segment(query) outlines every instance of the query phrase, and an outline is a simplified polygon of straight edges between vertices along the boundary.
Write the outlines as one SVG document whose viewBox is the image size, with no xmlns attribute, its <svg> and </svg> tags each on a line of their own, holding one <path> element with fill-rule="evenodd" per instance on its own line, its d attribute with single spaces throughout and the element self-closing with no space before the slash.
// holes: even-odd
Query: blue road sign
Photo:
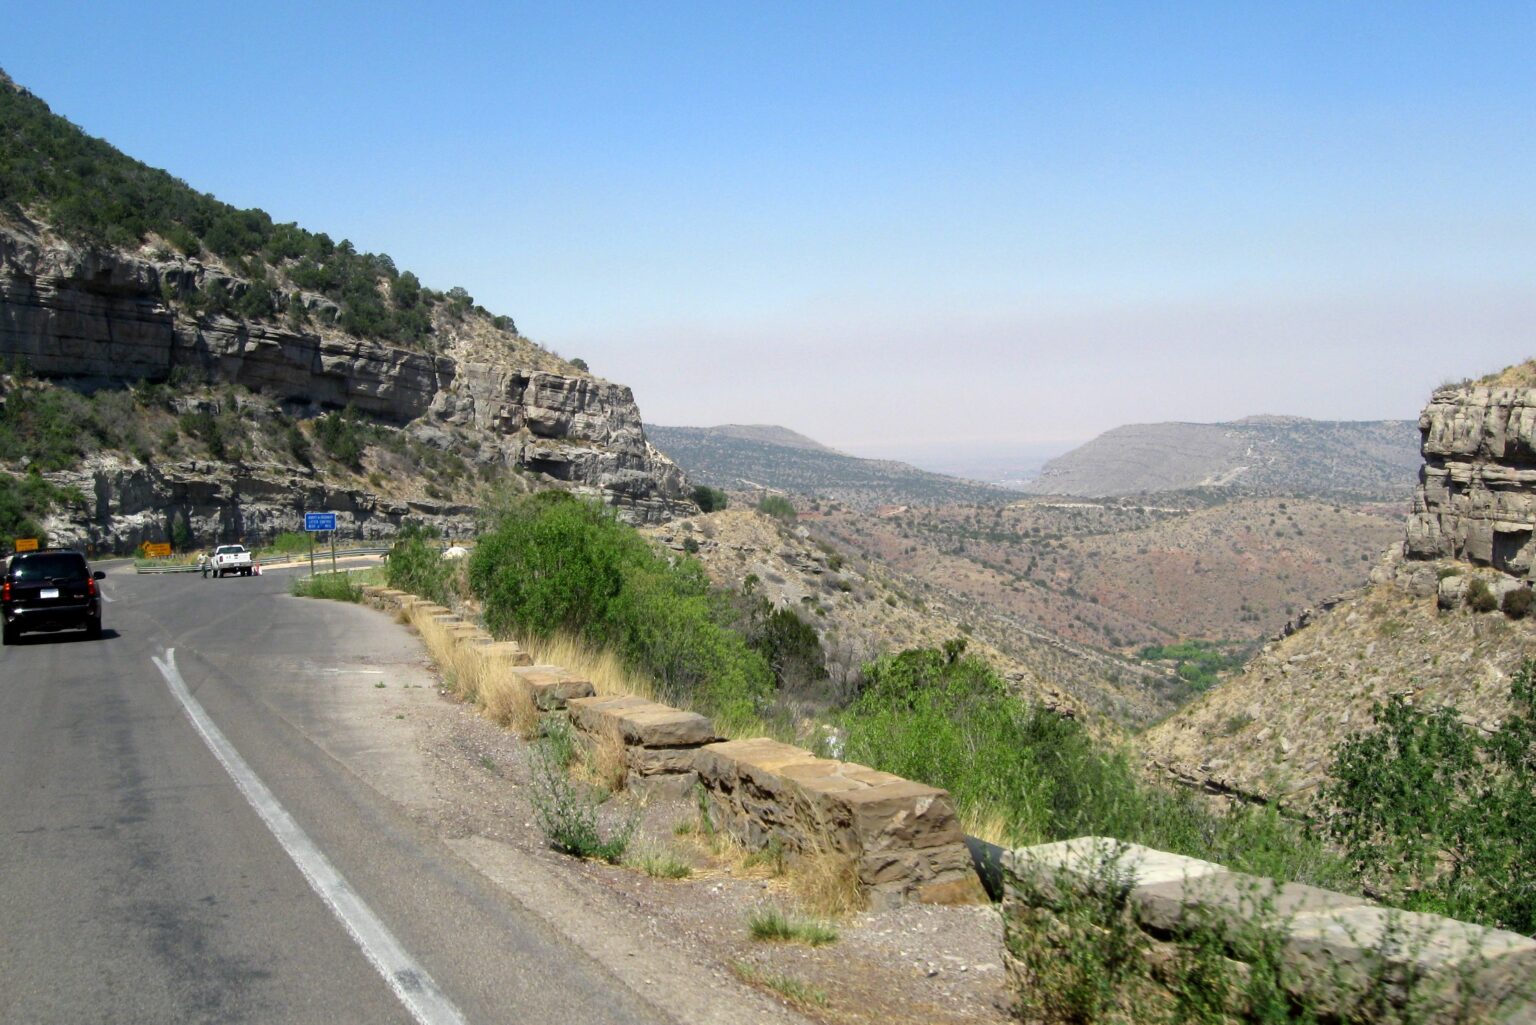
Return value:
<svg viewBox="0 0 1536 1025">
<path fill-rule="evenodd" d="M 332 512 L 321 513 L 307 512 L 304 514 L 305 530 L 310 532 L 321 531 L 336 531 L 336 514 Z"/>
</svg>

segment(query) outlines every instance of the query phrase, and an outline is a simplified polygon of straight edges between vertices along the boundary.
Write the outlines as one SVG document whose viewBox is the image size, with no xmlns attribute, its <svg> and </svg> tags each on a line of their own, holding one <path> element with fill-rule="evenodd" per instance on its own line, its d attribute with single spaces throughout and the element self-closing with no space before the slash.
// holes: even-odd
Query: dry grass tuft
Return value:
<svg viewBox="0 0 1536 1025">
<path fill-rule="evenodd" d="M 586 774 L 593 783 L 615 793 L 624 789 L 628 774 L 628 766 L 625 743 L 621 733 L 616 727 L 609 726 L 596 736 L 587 737 L 582 754 L 583 767 Z"/>
<path fill-rule="evenodd" d="M 856 864 L 849 855 L 829 850 L 821 850 L 800 855 L 792 860 L 789 867 L 790 888 L 802 906 L 811 913 L 831 917 L 845 916 L 862 910 L 868 905 L 858 878 Z"/>
<path fill-rule="evenodd" d="M 596 649 L 577 638 L 565 634 L 550 638 L 527 637 L 516 639 L 532 656 L 536 664 L 561 666 L 591 681 L 598 695 L 633 695 L 654 701 L 658 700 L 656 689 L 652 681 L 643 676 L 629 672 L 613 651 Z"/>
<path fill-rule="evenodd" d="M 967 834 L 990 843 L 1005 847 L 1015 846 L 1017 838 L 1014 834 L 1010 821 L 1003 813 L 994 808 L 977 806 L 959 810 L 959 816 L 962 829 Z"/>
<path fill-rule="evenodd" d="M 486 715 L 501 726 L 509 728 L 526 741 L 537 736 L 539 729 L 538 711 L 531 688 L 519 678 L 508 673 L 492 673 L 480 684 L 480 699 Z"/>
<path fill-rule="evenodd" d="M 478 705 L 488 718 L 528 739 L 538 733 L 538 711 L 530 688 L 508 670 L 504 659 L 484 656 L 475 645 L 462 642 L 453 635 L 450 628 L 432 619 L 429 614 L 411 612 L 405 614 L 441 670 L 445 685 L 463 700 Z"/>
</svg>

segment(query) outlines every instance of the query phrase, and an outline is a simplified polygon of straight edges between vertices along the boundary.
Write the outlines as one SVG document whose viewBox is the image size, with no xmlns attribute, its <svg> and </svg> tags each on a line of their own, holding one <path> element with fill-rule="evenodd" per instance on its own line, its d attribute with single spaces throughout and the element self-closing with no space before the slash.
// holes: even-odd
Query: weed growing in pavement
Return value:
<svg viewBox="0 0 1536 1025">
<path fill-rule="evenodd" d="M 582 858 L 596 858 L 612 863 L 620 862 L 637 829 L 638 819 L 631 817 L 615 831 L 604 831 L 600 821 L 600 803 L 585 786 L 571 779 L 569 767 L 575 756 L 575 744 L 569 723 L 552 717 L 545 737 L 533 746 L 531 802 L 547 839 L 556 850 Z"/>
<path fill-rule="evenodd" d="M 805 1007 L 826 1007 L 829 998 L 825 990 L 815 987 L 786 975 L 775 973 L 743 961 L 735 961 L 731 966 L 733 972 L 746 983 L 763 987 L 773 991 L 793 1004 Z"/>
<path fill-rule="evenodd" d="M 753 912 L 748 918 L 748 930 L 752 939 L 765 942 L 785 942 L 798 943 L 814 947 L 836 942 L 839 937 L 836 929 L 827 923 L 793 917 L 778 908 L 767 908 Z"/>
<path fill-rule="evenodd" d="M 639 868 L 652 878 L 677 880 L 691 877 L 693 870 L 690 864 L 672 852 L 645 850 L 626 859 L 626 864 Z"/>
</svg>

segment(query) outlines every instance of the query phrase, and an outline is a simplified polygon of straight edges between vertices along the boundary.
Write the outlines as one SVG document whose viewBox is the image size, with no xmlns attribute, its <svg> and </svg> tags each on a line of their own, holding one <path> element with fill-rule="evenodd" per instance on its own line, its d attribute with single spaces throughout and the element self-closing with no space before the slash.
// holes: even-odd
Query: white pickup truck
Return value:
<svg viewBox="0 0 1536 1025">
<path fill-rule="evenodd" d="M 251 554 L 244 546 L 237 544 L 217 546 L 211 563 L 215 577 L 221 577 L 232 574 L 250 576 L 253 571 L 253 563 Z"/>
</svg>

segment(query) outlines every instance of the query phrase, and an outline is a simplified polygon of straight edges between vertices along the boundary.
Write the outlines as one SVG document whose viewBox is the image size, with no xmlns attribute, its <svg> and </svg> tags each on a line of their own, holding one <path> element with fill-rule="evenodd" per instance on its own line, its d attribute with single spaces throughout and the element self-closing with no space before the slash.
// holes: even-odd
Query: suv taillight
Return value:
<svg viewBox="0 0 1536 1025">
<path fill-rule="evenodd" d="M 87 595 L 94 598 L 97 594 L 97 589 L 95 579 L 88 577 L 86 581 L 87 587 Z"/>
<path fill-rule="evenodd" d="M 12 600 L 12 584 L 10 580 L 5 580 L 2 587 L 0 585 L 0 601 L 9 602 Z"/>
</svg>

